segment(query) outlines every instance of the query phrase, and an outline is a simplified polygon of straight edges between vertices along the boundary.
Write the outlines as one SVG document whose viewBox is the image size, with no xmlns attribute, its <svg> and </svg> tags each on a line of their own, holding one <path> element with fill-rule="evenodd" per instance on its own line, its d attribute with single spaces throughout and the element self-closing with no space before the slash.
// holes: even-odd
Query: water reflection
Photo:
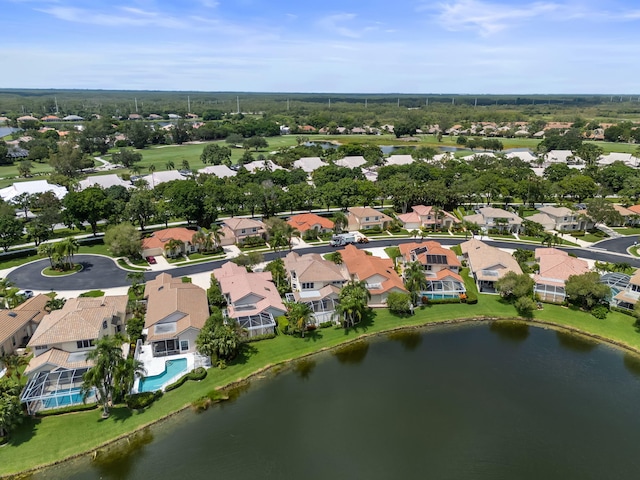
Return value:
<svg viewBox="0 0 640 480">
<path fill-rule="evenodd" d="M 423 335 L 421 332 L 414 330 L 407 330 L 403 331 L 392 332 L 387 335 L 388 340 L 399 342 L 403 347 L 407 351 L 413 351 L 422 343 L 423 339 Z"/>
<path fill-rule="evenodd" d="M 317 365 L 316 361 L 310 358 L 306 358 L 298 361 L 294 363 L 293 368 L 299 378 L 306 380 L 310 377 L 311 374 Z"/>
<path fill-rule="evenodd" d="M 96 456 L 92 462 L 92 466 L 101 473 L 101 477 L 119 479 L 126 478 L 130 475 L 135 463 L 139 461 L 144 454 L 144 447 L 153 441 L 154 436 L 148 427 L 140 432 L 104 451 L 100 451 Z"/>
<path fill-rule="evenodd" d="M 598 342 L 580 335 L 561 331 L 556 331 L 556 336 L 560 345 L 572 351 L 588 353 L 598 346 Z"/>
<path fill-rule="evenodd" d="M 505 321 L 495 321 L 490 324 L 490 331 L 496 334 L 500 339 L 511 341 L 521 342 L 527 339 L 530 333 L 529 329 L 529 325 L 523 322 L 503 320 Z"/>
<path fill-rule="evenodd" d="M 346 364 L 356 365 L 362 363 L 368 352 L 369 348 L 369 343 L 365 341 L 357 341 L 334 351 L 334 355 L 341 364 Z"/>
<path fill-rule="evenodd" d="M 625 368 L 633 375 L 640 378 L 640 356 L 634 354 L 628 353 L 624 353 L 623 359 Z"/>
</svg>

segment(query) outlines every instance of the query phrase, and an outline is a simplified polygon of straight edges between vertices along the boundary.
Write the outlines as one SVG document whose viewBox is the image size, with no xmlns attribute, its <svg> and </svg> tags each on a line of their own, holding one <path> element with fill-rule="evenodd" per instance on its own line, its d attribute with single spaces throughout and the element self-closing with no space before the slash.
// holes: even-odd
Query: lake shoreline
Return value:
<svg viewBox="0 0 640 480">
<path fill-rule="evenodd" d="M 550 321 L 533 319 L 527 319 L 520 317 L 505 317 L 480 316 L 460 319 L 455 319 L 422 323 L 413 325 L 404 325 L 370 333 L 364 333 L 333 346 L 323 348 L 275 363 L 265 365 L 245 376 L 218 387 L 213 390 L 224 391 L 246 383 L 270 370 L 322 353 L 339 349 L 351 344 L 375 337 L 395 332 L 413 330 L 427 330 L 431 327 L 453 325 L 478 324 L 502 321 L 509 322 L 515 322 L 540 328 L 566 332 L 595 340 L 603 344 L 625 352 L 640 355 L 640 349 L 635 348 L 616 340 L 596 334 L 586 332 L 577 328 Z M 91 449 L 71 455 L 55 461 L 17 472 L 0 476 L 0 478 L 6 478 L 17 479 L 77 459 L 88 456 L 95 458 L 109 448 L 114 446 L 146 429 L 161 424 L 193 407 L 194 398 L 188 403 L 168 414 L 139 426 L 132 430 L 102 443 Z"/>
</svg>

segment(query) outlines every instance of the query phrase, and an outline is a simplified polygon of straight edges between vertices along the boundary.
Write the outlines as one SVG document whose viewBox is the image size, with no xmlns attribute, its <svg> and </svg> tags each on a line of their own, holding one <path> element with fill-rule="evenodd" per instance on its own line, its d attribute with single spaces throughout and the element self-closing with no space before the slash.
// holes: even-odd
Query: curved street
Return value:
<svg viewBox="0 0 640 480">
<path fill-rule="evenodd" d="M 49 261 L 45 259 L 33 262 L 17 268 L 6 276 L 19 288 L 43 291 L 54 291 L 58 292 L 76 290 L 86 291 L 127 286 L 131 282 L 126 278 L 129 272 L 119 267 L 112 258 L 83 254 L 74 256 L 75 261 L 83 265 L 83 270 L 73 275 L 60 277 L 45 277 L 40 272 L 49 265 Z M 598 243 L 596 248 L 562 248 L 566 251 L 582 258 L 603 262 L 625 262 L 636 268 L 640 268 L 640 259 L 626 254 L 626 250 L 638 238 L 634 236 L 607 240 Z M 211 271 L 228 260 L 215 261 L 167 269 L 174 276 L 186 276 Z M 402 243 L 418 241 L 410 238 L 385 238 L 366 244 L 357 244 L 357 248 L 397 246 Z M 519 248 L 533 250 L 541 245 L 528 244 L 498 240 L 484 240 L 495 247 L 510 249 Z M 326 253 L 336 249 L 328 245 L 296 249 L 297 254 L 314 253 Z M 462 238 L 432 238 L 444 245 L 449 246 L 458 244 L 466 240 Z M 272 252 L 264 253 L 265 261 L 270 261 L 280 256 L 286 255 L 286 250 L 278 253 Z M 145 277 L 148 281 L 158 275 L 159 271 L 145 272 Z"/>
</svg>

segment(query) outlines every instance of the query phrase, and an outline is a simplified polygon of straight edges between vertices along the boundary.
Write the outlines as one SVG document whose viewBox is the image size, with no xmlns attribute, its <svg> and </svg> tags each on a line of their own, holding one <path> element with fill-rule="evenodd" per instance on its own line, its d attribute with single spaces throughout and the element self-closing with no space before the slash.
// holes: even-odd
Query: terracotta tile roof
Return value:
<svg viewBox="0 0 640 480">
<path fill-rule="evenodd" d="M 346 265 L 350 275 L 360 281 L 365 281 L 379 275 L 385 279 L 381 282 L 381 289 L 369 289 L 372 294 L 377 294 L 387 292 L 394 288 L 405 291 L 403 282 L 394 269 L 393 261 L 390 259 L 384 259 L 375 256 L 367 255 L 365 251 L 359 249 L 352 245 L 347 245 L 344 250 L 340 250 L 344 264 Z"/>
<path fill-rule="evenodd" d="M 228 307 L 228 313 L 231 318 L 235 318 L 258 314 L 270 309 L 278 310 L 284 314 L 286 310 L 275 285 L 272 281 L 271 272 L 257 272 L 253 273 L 247 272 L 246 268 L 238 266 L 231 262 L 227 262 L 218 269 L 213 270 L 213 274 L 219 282 L 223 294 L 228 296 L 232 303 Z M 248 302 L 244 300 L 251 296 L 257 297 L 257 301 Z M 239 306 L 252 304 L 254 308 L 239 308 Z"/>
<path fill-rule="evenodd" d="M 76 298 L 67 300 L 63 308 L 59 310 L 55 310 L 43 317 L 38 327 L 28 344 L 29 347 L 51 345 L 82 340 L 97 339 L 100 335 L 104 320 L 111 322 L 114 316 L 124 319 L 128 300 L 128 295 L 108 296 L 94 298 Z"/>
<path fill-rule="evenodd" d="M 637 213 L 629 208 L 616 204 L 612 205 L 616 211 L 623 217 L 637 215 Z"/>
<path fill-rule="evenodd" d="M 535 251 L 535 257 L 538 261 L 540 269 L 538 274 L 534 276 L 536 283 L 562 286 L 571 275 L 580 275 L 590 271 L 588 264 L 586 261 L 573 257 L 569 256 L 567 252 L 553 248 L 537 248 Z"/>
<path fill-rule="evenodd" d="M 479 280 L 487 280 L 494 281 L 501 278 L 511 270 L 517 274 L 522 274 L 522 271 L 518 263 L 511 254 L 494 247 L 488 245 L 476 239 L 473 239 L 460 244 L 461 250 L 464 254 L 468 255 L 469 267 Z M 489 275 L 484 272 L 488 270 L 497 273 L 497 275 Z"/>
<path fill-rule="evenodd" d="M 147 338 L 148 342 L 176 337 L 189 328 L 201 329 L 209 316 L 208 302 L 205 290 L 192 283 L 183 283 L 181 278 L 173 278 L 170 274 L 162 273 L 152 280 L 146 283 L 144 296 L 147 300 L 147 311 L 145 319 L 145 327 L 148 331 Z M 157 324 L 170 324 L 175 322 L 175 328 L 168 331 L 156 331 Z"/>
<path fill-rule="evenodd" d="M 636 214 L 639 214 L 640 216 L 640 205 L 634 205 L 629 207 L 628 208 L 628 209 Z"/>
<path fill-rule="evenodd" d="M 446 264 L 450 267 L 460 267 L 461 263 L 456 254 L 449 249 L 442 247 L 441 244 L 435 241 L 426 241 L 419 243 L 418 242 L 404 243 L 399 245 L 400 252 L 403 258 L 407 262 L 411 262 L 411 253 L 417 249 L 426 249 L 426 250 L 417 255 L 417 261 L 424 265 L 428 265 L 427 255 L 440 255 L 446 257 Z"/>
<path fill-rule="evenodd" d="M 324 217 L 311 213 L 304 213 L 306 214 L 301 214 L 290 217 L 287 223 L 302 233 L 312 229 L 317 226 L 326 229 L 334 229 L 334 222 Z"/>
<path fill-rule="evenodd" d="M 442 280 L 446 278 L 452 278 L 459 282 L 464 283 L 464 281 L 460 275 L 453 272 L 447 269 L 443 269 L 433 273 L 429 272 L 426 276 L 427 281 L 438 281 Z"/>
<path fill-rule="evenodd" d="M 55 368 L 72 369 L 89 367 L 93 366 L 93 362 L 85 359 L 78 361 L 79 355 L 74 355 L 70 360 L 71 353 L 55 348 L 53 348 L 36 357 L 32 357 L 24 373 L 28 374 L 47 364 Z"/>
<path fill-rule="evenodd" d="M 320 282 L 327 283 L 332 282 L 349 281 L 349 276 L 343 267 L 325 259 L 320 254 L 311 254 L 299 255 L 295 252 L 291 252 L 284 258 L 285 269 L 288 273 L 295 272 L 297 278 L 299 282 Z"/>
<path fill-rule="evenodd" d="M 50 298 L 41 294 L 27 300 L 13 309 L 9 310 L 4 309 L 0 309 L 0 344 L 3 343 L 30 322 L 39 323 L 46 313 L 45 306 Z"/>
<path fill-rule="evenodd" d="M 185 243 L 191 243 L 195 231 L 182 227 L 175 227 L 154 232 L 151 237 L 146 238 L 142 240 L 142 249 L 144 250 L 154 248 L 162 248 L 172 239 L 181 241 Z"/>
<path fill-rule="evenodd" d="M 223 224 L 227 226 L 234 232 L 243 229 L 248 229 L 257 228 L 259 232 L 264 231 L 265 227 L 263 222 L 247 218 L 233 217 L 235 218 L 229 218 L 224 220 Z"/>
</svg>

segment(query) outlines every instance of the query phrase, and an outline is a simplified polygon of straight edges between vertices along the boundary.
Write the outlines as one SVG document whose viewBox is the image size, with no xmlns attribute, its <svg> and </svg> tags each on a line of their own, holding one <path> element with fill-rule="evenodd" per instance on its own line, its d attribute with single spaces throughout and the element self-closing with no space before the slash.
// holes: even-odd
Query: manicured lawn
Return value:
<svg viewBox="0 0 640 480">
<path fill-rule="evenodd" d="M 48 267 L 43 270 L 43 274 L 47 276 L 64 276 L 73 274 L 78 272 L 82 270 L 83 266 L 80 264 L 75 264 L 72 269 L 66 270 L 58 270 Z"/>
<path fill-rule="evenodd" d="M 598 234 L 586 233 L 585 235 L 578 237 L 573 237 L 587 242 L 594 243 L 603 240 L 607 238 L 607 236 L 603 234 Z"/>
<path fill-rule="evenodd" d="M 640 235 L 640 228 L 636 227 L 632 228 L 633 227 L 624 227 L 622 228 L 613 228 L 613 230 L 620 234 L 628 236 L 631 235 Z"/>
<path fill-rule="evenodd" d="M 83 254 L 90 254 L 103 255 L 113 257 L 113 254 L 109 250 L 107 246 L 103 243 L 100 243 L 92 245 L 81 245 L 79 248 L 78 253 Z"/>
<path fill-rule="evenodd" d="M 80 294 L 79 297 L 87 297 L 92 298 L 101 297 L 105 296 L 105 292 L 101 290 L 92 290 Z"/>
<path fill-rule="evenodd" d="M 399 247 L 395 246 L 397 247 L 388 247 L 384 249 L 385 253 L 387 254 L 389 258 L 394 259 L 400 256 L 400 251 Z"/>
<path fill-rule="evenodd" d="M 132 271 L 145 271 L 148 269 L 140 267 L 135 267 L 130 265 L 123 259 L 118 259 L 117 262 L 119 266 L 125 269 Z"/>
</svg>

